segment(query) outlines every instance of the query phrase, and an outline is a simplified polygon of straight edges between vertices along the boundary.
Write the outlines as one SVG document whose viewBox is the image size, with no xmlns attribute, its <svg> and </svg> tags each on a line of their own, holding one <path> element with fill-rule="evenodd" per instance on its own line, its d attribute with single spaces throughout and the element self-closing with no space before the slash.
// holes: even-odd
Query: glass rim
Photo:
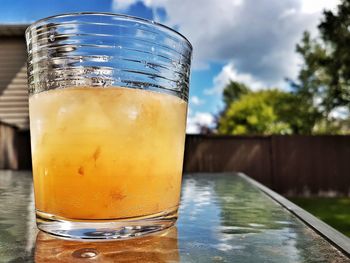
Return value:
<svg viewBox="0 0 350 263">
<path fill-rule="evenodd" d="M 184 35 L 170 27 L 158 22 L 140 17 L 123 14 L 108 12 L 73 12 L 71 13 L 64 13 L 50 16 L 37 20 L 36 21 L 32 23 L 26 28 L 25 33 L 26 34 L 31 30 L 41 23 L 44 23 L 52 19 L 64 17 L 70 17 L 82 15 L 108 16 L 115 17 L 124 18 L 131 21 L 139 21 L 149 25 L 165 29 L 173 33 L 174 33 L 184 41 L 188 46 L 191 51 L 193 50 L 193 47 L 191 43 Z"/>
</svg>

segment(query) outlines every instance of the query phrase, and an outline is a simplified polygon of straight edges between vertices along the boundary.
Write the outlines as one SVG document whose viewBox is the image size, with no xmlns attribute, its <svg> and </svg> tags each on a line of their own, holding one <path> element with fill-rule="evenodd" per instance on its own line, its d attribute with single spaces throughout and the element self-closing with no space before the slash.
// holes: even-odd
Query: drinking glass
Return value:
<svg viewBox="0 0 350 263">
<path fill-rule="evenodd" d="M 37 227 L 41 230 L 60 237 L 78 239 L 123 239 L 160 231 L 173 225 L 177 219 L 182 172 L 191 56 L 192 46 L 185 37 L 173 30 L 156 22 L 130 16 L 106 13 L 73 13 L 54 16 L 37 21 L 26 30 L 27 47 L 31 144 Z"/>
</svg>

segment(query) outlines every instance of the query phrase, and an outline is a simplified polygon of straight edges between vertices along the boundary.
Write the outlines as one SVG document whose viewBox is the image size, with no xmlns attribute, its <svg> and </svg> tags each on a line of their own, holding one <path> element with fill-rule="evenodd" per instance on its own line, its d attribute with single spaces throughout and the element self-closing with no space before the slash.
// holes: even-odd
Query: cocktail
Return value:
<svg viewBox="0 0 350 263">
<path fill-rule="evenodd" d="M 80 13 L 55 16 L 38 21 L 27 29 L 26 34 L 29 58 L 28 63 L 30 123 L 35 200 L 38 227 L 42 230 L 61 237 L 83 239 L 113 239 L 128 238 L 154 232 L 170 227 L 176 221 L 180 192 L 184 147 L 191 45 L 182 35 L 162 25 L 141 19 L 122 15 L 89 13 Z"/>
</svg>

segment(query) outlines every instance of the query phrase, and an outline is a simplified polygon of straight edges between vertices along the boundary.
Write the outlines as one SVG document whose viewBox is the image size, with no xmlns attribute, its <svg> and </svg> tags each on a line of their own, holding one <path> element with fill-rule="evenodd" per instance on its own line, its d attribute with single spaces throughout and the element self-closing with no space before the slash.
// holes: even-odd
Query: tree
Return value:
<svg viewBox="0 0 350 263">
<path fill-rule="evenodd" d="M 313 120 L 309 121 L 310 117 L 308 112 L 308 108 L 301 104 L 298 97 L 291 93 L 281 91 L 274 89 L 254 92 L 250 91 L 243 95 L 237 100 L 231 101 L 230 104 L 225 106 L 225 110 L 219 116 L 217 124 L 217 129 L 219 134 L 230 134 L 234 135 L 241 134 L 290 134 L 294 133 L 299 134 L 310 134 L 314 125 Z"/>
<path fill-rule="evenodd" d="M 318 26 L 320 33 L 326 49 L 328 52 L 328 59 L 324 61 L 324 65 L 323 66 L 329 77 L 328 90 L 328 95 L 325 101 L 325 105 L 331 108 L 339 106 L 346 106 L 350 108 L 350 50 L 349 46 L 350 36 L 350 2 L 347 0 L 343 0 L 338 7 L 337 13 L 333 13 L 332 11 L 324 11 L 324 18 Z"/>
<path fill-rule="evenodd" d="M 245 84 L 234 81 L 231 80 L 227 85 L 224 90 L 223 93 L 223 100 L 225 105 L 227 106 L 236 101 L 240 99 L 241 96 L 246 94 L 250 92 L 249 88 L 245 85 Z"/>
<path fill-rule="evenodd" d="M 350 50 L 349 46 L 350 40 L 350 1 L 343 0 L 339 6 L 337 12 L 325 11 L 324 16 L 319 25 L 320 37 L 312 39 L 309 33 L 305 32 L 301 41 L 296 47 L 296 51 L 302 56 L 304 63 L 299 73 L 298 81 L 291 83 L 296 94 L 304 104 L 309 104 L 311 108 L 314 107 L 317 111 L 313 113 L 316 123 L 316 128 L 315 132 L 332 133 L 337 133 L 343 128 L 336 124 L 340 122 L 332 116 L 332 112 L 339 107 L 347 107 L 350 111 Z"/>
</svg>

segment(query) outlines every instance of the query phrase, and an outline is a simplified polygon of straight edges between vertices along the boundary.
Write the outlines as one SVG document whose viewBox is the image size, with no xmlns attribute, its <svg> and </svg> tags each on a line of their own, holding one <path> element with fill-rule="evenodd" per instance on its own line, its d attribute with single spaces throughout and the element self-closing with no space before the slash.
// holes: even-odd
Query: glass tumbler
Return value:
<svg viewBox="0 0 350 263">
<path fill-rule="evenodd" d="M 190 67 L 192 47 L 186 38 L 172 29 L 155 22 L 129 16 L 105 13 L 73 13 L 49 17 L 35 22 L 26 31 L 28 58 L 28 69 L 30 124 L 33 172 L 37 224 L 39 229 L 59 237 L 78 239 L 124 239 L 163 230 L 173 225 L 177 219 L 182 173 Z"/>
</svg>

